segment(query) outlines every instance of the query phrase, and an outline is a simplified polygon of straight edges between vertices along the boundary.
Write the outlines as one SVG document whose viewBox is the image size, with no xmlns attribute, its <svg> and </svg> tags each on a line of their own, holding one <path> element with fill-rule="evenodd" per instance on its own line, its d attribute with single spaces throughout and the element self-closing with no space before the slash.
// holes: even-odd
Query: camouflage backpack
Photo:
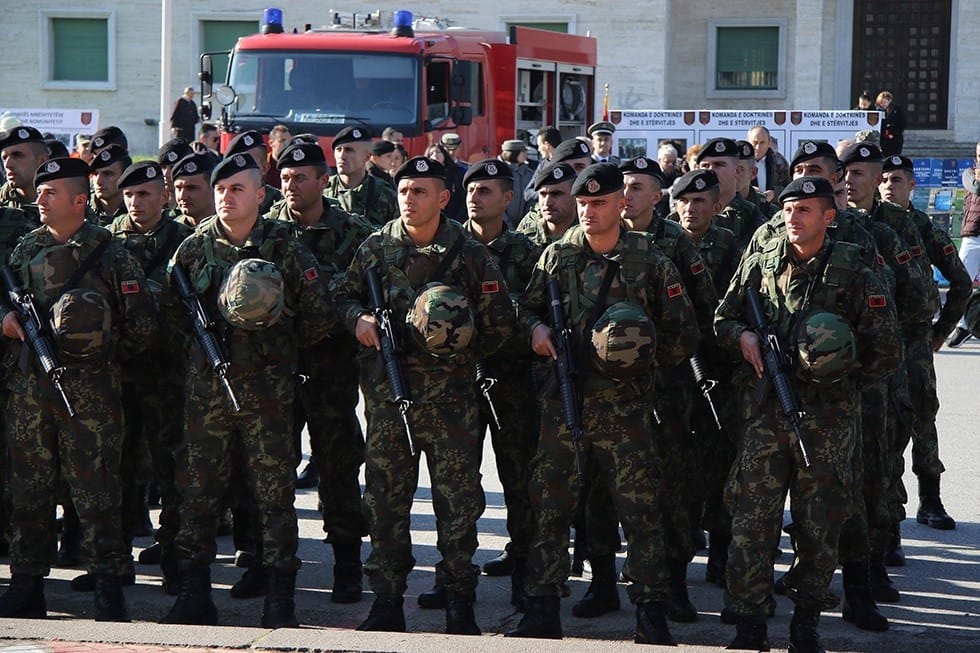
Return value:
<svg viewBox="0 0 980 653">
<path fill-rule="evenodd" d="M 606 308 L 594 325 L 590 333 L 590 357 L 597 370 L 610 379 L 622 382 L 627 381 L 649 374 L 653 362 L 656 345 L 655 330 L 653 323 L 640 306 L 618 301 Z"/>
<path fill-rule="evenodd" d="M 218 296 L 218 307 L 221 314 L 231 325 L 246 330 L 260 330 L 275 324 L 284 311 L 284 284 L 282 274 L 274 263 L 262 259 L 248 258 L 235 263 L 229 270 L 220 286 Z"/>
<path fill-rule="evenodd" d="M 65 363 L 98 362 L 104 360 L 110 350 L 111 332 L 111 310 L 104 296 L 95 290 L 87 289 L 74 289 L 66 292 L 59 297 L 52 307 L 51 327 L 60 353 Z"/>
<path fill-rule="evenodd" d="M 799 320 L 795 336 L 798 365 L 798 373 L 804 381 L 818 385 L 827 385 L 835 383 L 845 378 L 854 370 L 856 363 L 856 350 L 854 336 L 850 326 L 840 315 L 823 310 L 816 310 L 809 313 Z"/>
<path fill-rule="evenodd" d="M 472 307 L 467 297 L 457 290 L 440 282 L 432 282 L 425 285 L 418 294 L 405 319 L 414 340 L 421 348 L 437 358 L 450 358 L 466 349 L 474 339 L 476 332 Z"/>
</svg>

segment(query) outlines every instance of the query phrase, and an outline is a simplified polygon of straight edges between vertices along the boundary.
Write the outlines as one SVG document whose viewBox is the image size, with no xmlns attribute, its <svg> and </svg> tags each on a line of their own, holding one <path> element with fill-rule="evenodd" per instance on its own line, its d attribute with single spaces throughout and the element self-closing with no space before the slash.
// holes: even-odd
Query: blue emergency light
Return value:
<svg viewBox="0 0 980 653">
<path fill-rule="evenodd" d="M 263 34 L 276 34 L 283 33 L 283 13 L 281 9 L 273 7 L 269 7 L 264 10 L 261 30 Z"/>
<path fill-rule="evenodd" d="M 409 37 L 414 36 L 413 24 L 414 18 L 412 12 L 407 10 L 399 10 L 394 12 L 394 26 L 392 31 L 392 35 L 397 36 L 404 36 Z"/>
</svg>

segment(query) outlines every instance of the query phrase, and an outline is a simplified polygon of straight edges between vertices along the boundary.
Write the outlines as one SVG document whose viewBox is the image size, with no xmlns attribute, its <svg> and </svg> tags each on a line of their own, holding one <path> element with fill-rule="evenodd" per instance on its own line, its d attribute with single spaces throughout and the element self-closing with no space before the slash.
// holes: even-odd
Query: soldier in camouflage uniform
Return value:
<svg viewBox="0 0 980 653">
<path fill-rule="evenodd" d="M 297 625 L 294 603 L 295 579 L 300 562 L 296 555 L 298 539 L 293 487 L 295 456 L 291 430 L 295 392 L 293 374 L 299 350 L 324 338 L 335 322 L 316 260 L 281 221 L 263 219 L 258 209 L 265 199 L 261 174 L 254 158 L 237 153 L 223 160 L 211 173 L 218 212 L 216 218 L 203 224 L 178 247 L 170 266 L 183 268 L 223 344 L 229 365 L 226 376 L 241 409 L 236 411 L 218 375 L 213 372 L 199 342 L 190 343 L 187 352 L 186 403 L 184 411 L 184 443 L 177 455 L 177 485 L 181 494 L 180 529 L 175 539 L 180 585 L 178 598 L 163 623 L 216 624 L 218 615 L 210 595 L 210 563 L 215 559 L 215 535 L 237 448 L 242 453 L 252 496 L 257 505 L 267 586 L 261 625 L 273 628 Z M 186 314 L 173 317 L 180 324 L 187 324 Z"/>
<path fill-rule="evenodd" d="M 111 144 L 96 154 L 91 165 L 93 194 L 89 205 L 96 218 L 98 224 L 102 226 L 109 226 L 114 219 L 125 214 L 126 210 L 121 191 L 118 187 L 118 181 L 123 171 L 132 164 L 132 160 L 128 152 L 121 145 Z"/>
<path fill-rule="evenodd" d="M 913 164 L 907 157 L 893 156 L 886 159 L 883 166 L 883 178 L 878 188 L 883 200 L 904 208 L 920 233 L 924 246 L 924 259 L 936 267 L 949 283 L 945 301 L 927 337 L 914 339 L 906 344 L 909 361 L 909 393 L 915 413 L 915 423 L 911 434 L 907 431 L 894 444 L 895 457 L 892 472 L 891 513 L 894 520 L 884 558 L 886 564 L 897 566 L 904 564 L 904 556 L 900 543 L 900 523 L 905 517 L 904 503 L 908 499 L 901 479 L 904 472 L 904 453 L 910 434 L 914 442 L 937 443 L 935 419 L 939 407 L 933 353 L 939 349 L 963 312 L 972 287 L 971 279 L 947 232 L 934 227 L 929 216 L 912 205 L 910 199 L 915 183 Z M 951 526 L 955 524 L 942 507 L 937 492 L 931 502 L 923 502 L 922 507 L 931 510 L 923 516 L 927 524 L 934 527 Z M 921 478 L 924 466 L 921 461 L 929 459 L 918 451 L 919 444 L 913 446 L 913 464 Z"/>
<path fill-rule="evenodd" d="M 252 157 L 259 169 L 264 180 L 270 166 L 267 146 L 263 137 L 258 131 L 249 130 L 239 134 L 231 140 L 224 154 L 225 159 L 238 154 L 246 154 Z M 265 183 L 263 186 L 265 194 L 264 198 L 259 208 L 259 216 L 265 215 L 275 203 L 283 199 L 280 189 Z"/>
<path fill-rule="evenodd" d="M 179 521 L 179 497 L 176 489 L 174 453 L 182 438 L 183 387 L 185 371 L 180 354 L 185 345 L 176 325 L 167 321 L 179 308 L 179 299 L 167 282 L 167 264 L 179 245 L 194 230 L 170 219 L 164 209 L 167 195 L 163 170 L 155 162 L 139 162 L 127 168 L 118 181 L 128 213 L 116 219 L 109 228 L 116 240 L 139 261 L 147 278 L 148 285 L 162 311 L 161 334 L 138 361 L 123 368 L 123 389 L 125 422 L 123 484 L 123 533 L 131 547 L 133 527 L 126 518 L 135 511 L 127 507 L 143 505 L 147 472 L 139 462 L 148 448 L 153 478 L 161 499 L 160 527 L 155 534 L 155 547 L 159 548 L 164 585 L 176 590 L 176 553 L 173 544 Z"/>
<path fill-rule="evenodd" d="M 417 485 L 419 453 L 424 450 L 429 467 L 441 560 L 436 580 L 447 588 L 446 631 L 451 634 L 480 634 L 472 611 L 479 570 L 471 561 L 477 545 L 476 521 L 485 507 L 480 480 L 481 434 L 474 371 L 476 361 L 494 354 L 515 332 L 513 308 L 501 270 L 484 247 L 468 237 L 461 226 L 439 215 L 450 199 L 442 163 L 415 156 L 396 172 L 401 219 L 389 222 L 362 244 L 333 297 L 346 325 L 362 345 L 360 372 L 368 425 L 364 509 L 368 517 L 372 551 L 364 567 L 376 599 L 360 630 L 405 631 L 403 600 L 408 572 L 414 567 L 409 530 L 412 499 Z M 372 314 L 366 275 L 370 269 L 377 273 L 391 317 L 391 325 L 404 347 L 400 359 L 413 404 L 401 415 L 389 379 L 378 376 L 374 350 L 381 347 L 377 321 Z M 412 456 L 403 417 L 409 422 L 416 451 Z"/>
<path fill-rule="evenodd" d="M 547 161 L 542 163 L 535 172 L 530 185 L 532 189 L 536 191 L 540 180 L 560 164 L 564 164 L 572 169 L 572 179 L 592 163 L 591 150 L 588 144 L 577 138 L 573 138 L 562 142 L 554 149 L 553 156 Z M 522 218 L 517 227 L 517 231 L 530 235 L 537 233 L 542 214 L 539 195 L 535 196 L 533 206 Z M 543 247 L 551 241 L 537 243 Z"/>
<path fill-rule="evenodd" d="M 738 164 L 738 193 L 750 203 L 755 205 L 763 219 L 768 220 L 779 209 L 763 195 L 755 186 L 757 167 L 753 145 L 746 140 L 739 140 L 735 142 L 739 149 Z"/>
<path fill-rule="evenodd" d="M 367 525 L 361 510 L 361 497 L 358 473 L 364 458 L 364 439 L 355 410 L 358 401 L 357 344 L 339 322 L 329 337 L 300 352 L 301 372 L 307 380 L 296 388 L 298 398 L 294 405 L 294 441 L 298 452 L 301 432 L 305 424 L 308 429 L 313 461 L 319 469 L 319 494 L 323 512 L 323 529 L 334 552 L 334 582 L 331 599 L 335 603 L 352 603 L 360 600 L 362 591 L 361 540 L 367 533 Z M 341 209 L 336 201 L 323 196 L 327 172 L 325 156 L 319 144 L 299 143 L 282 148 L 277 162 L 285 199 L 273 207 L 267 218 L 286 221 L 296 236 L 316 256 L 321 276 L 328 285 L 332 279 L 342 277 L 359 246 L 373 230 L 364 220 Z"/>
<path fill-rule="evenodd" d="M 95 619 L 128 621 L 121 585 L 127 558 L 120 525 L 120 466 L 123 429 L 119 366 L 123 360 L 131 360 L 157 336 L 157 312 L 140 265 L 102 229 L 85 222 L 89 167 L 79 159 L 58 158 L 47 161 L 36 171 L 35 182 L 43 226 L 26 235 L 10 256 L 10 268 L 26 290 L 33 294 L 44 321 L 51 317 L 54 340 L 65 369 L 60 380 L 76 416 L 70 418 L 66 406 L 28 348 L 19 316 L 5 297 L 2 302 L 4 335 L 17 342 L 8 342 L 7 368 L 10 397 L 7 407 L 6 426 L 11 458 L 9 486 L 12 501 L 11 586 L 0 600 L 0 617 L 45 617 L 46 611 L 42 579 L 50 572 L 54 539 L 52 513 L 59 497 L 58 476 L 66 480 L 86 534 L 95 586 Z"/>
<path fill-rule="evenodd" d="M 696 160 L 698 168 L 713 170 L 718 175 L 720 199 L 723 208 L 716 222 L 719 226 L 726 228 L 733 232 L 739 245 L 745 247 L 758 227 L 765 222 L 757 207 L 743 198 L 738 192 L 740 177 L 738 166 L 740 149 L 734 140 L 724 138 L 714 138 L 705 143 L 699 151 Z"/>
<path fill-rule="evenodd" d="M 178 161 L 187 156 L 194 153 L 188 141 L 178 136 L 163 144 L 158 151 L 157 161 L 163 171 L 168 195 L 168 209 L 176 209 L 176 196 L 172 174 L 173 168 Z"/>
<path fill-rule="evenodd" d="M 27 126 L 19 126 L 7 131 L 0 131 L 0 160 L 2 160 L 5 177 L 5 182 L 0 189 L 0 205 L 21 210 L 35 226 L 40 224 L 40 217 L 36 201 L 37 194 L 33 184 L 35 172 L 40 165 L 49 158 L 49 150 L 43 141 L 43 137 L 37 129 Z"/>
<path fill-rule="evenodd" d="M 175 192 L 176 206 L 179 214 L 174 220 L 195 229 L 201 222 L 215 214 L 214 196 L 210 184 L 211 173 L 220 160 L 216 155 L 207 152 L 188 155 L 177 162 L 172 169 L 172 174 Z"/>
<path fill-rule="evenodd" d="M 377 177 L 368 174 L 367 167 L 370 151 L 371 136 L 368 131 L 361 127 L 352 126 L 342 129 L 333 140 L 334 154 L 337 165 L 337 174 L 330 178 L 325 192 L 326 196 L 339 201 L 342 208 L 348 212 L 359 215 L 375 227 L 380 227 L 399 215 L 397 198 L 394 189 Z"/>
<path fill-rule="evenodd" d="M 739 631 L 729 649 L 768 650 L 765 607 L 772 590 L 772 552 L 778 542 L 786 494 L 790 494 L 797 557 L 785 579 L 787 594 L 796 605 L 790 628 L 790 650 L 822 651 L 817 630 L 820 611 L 833 606 L 827 591 L 836 565 L 838 537 L 853 478 L 852 458 L 859 443 L 857 391 L 899 367 L 902 353 L 894 312 L 874 273 L 861 263 L 859 247 L 827 238 L 827 228 L 835 218 L 834 189 L 826 179 L 802 176 L 789 184 L 780 196 L 787 231 L 774 237 L 761 252 L 746 256 L 716 314 L 715 328 L 720 344 L 747 361 L 741 383 L 759 382 L 765 376 L 758 335 L 749 328 L 746 292 L 750 287 L 758 292 L 762 307 L 785 351 L 793 355 L 793 374 L 789 380 L 806 410 L 801 426 L 811 464 L 804 466 L 798 441 L 770 384 L 759 404 L 753 406 L 740 446 L 728 496 L 733 515 L 733 538 L 728 560 L 727 583 Z"/>
<path fill-rule="evenodd" d="M 698 340 L 695 313 L 675 266 L 659 251 L 650 235 L 626 231 L 621 225 L 621 212 L 625 206 L 623 174 L 613 165 L 600 162 L 581 172 L 573 187 L 581 226 L 545 250 L 519 303 L 520 323 L 536 354 L 558 358 L 552 332 L 543 319 L 549 314 L 548 285 L 556 279 L 573 338 L 573 350 L 582 367 L 578 382 L 584 428 L 579 445 L 582 469 L 593 468 L 592 478 L 608 492 L 628 537 L 627 559 L 630 600 L 637 604 L 636 643 L 673 644 L 665 617 L 667 589 L 662 515 L 660 511 L 660 466 L 652 436 L 650 402 L 654 364 L 673 368 L 693 352 Z M 538 530 L 531 548 L 526 587 L 529 598 L 525 617 L 509 637 L 562 637 L 559 602 L 567 572 L 562 553 L 568 546 L 568 532 L 579 496 L 576 480 L 575 449 L 556 394 L 547 391 L 542 400 L 543 411 L 538 451 L 533 464 L 531 492 Z"/>
<path fill-rule="evenodd" d="M 574 200 L 570 190 L 577 174 L 569 165 L 561 163 L 549 163 L 539 172 L 534 181 L 534 188 L 538 195 L 537 205 L 522 220 L 516 231 L 526 236 L 536 245 L 542 248 L 559 239 L 577 222 Z"/>
</svg>

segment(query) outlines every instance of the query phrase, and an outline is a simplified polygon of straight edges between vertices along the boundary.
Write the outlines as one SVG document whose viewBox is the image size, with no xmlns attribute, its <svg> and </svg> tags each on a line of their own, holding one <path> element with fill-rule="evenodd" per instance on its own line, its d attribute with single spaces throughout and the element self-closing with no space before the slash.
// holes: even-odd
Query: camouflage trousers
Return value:
<svg viewBox="0 0 980 653">
<path fill-rule="evenodd" d="M 613 512 L 622 521 L 628 540 L 627 554 L 630 582 L 628 593 L 634 603 L 658 602 L 666 599 L 666 573 L 662 514 L 658 509 L 661 497 L 660 468 L 652 441 L 650 405 L 646 397 L 610 395 L 584 398 L 583 406 L 584 433 L 579 444 L 583 465 L 591 469 L 594 484 L 605 488 L 613 503 Z M 542 401 L 543 410 L 538 451 L 532 463 L 530 494 L 537 521 L 537 532 L 530 550 L 526 588 L 529 596 L 560 596 L 568 574 L 567 555 L 569 532 L 580 496 L 576 474 L 575 453 L 570 434 L 563 420 L 560 402 L 552 397 Z"/>
<path fill-rule="evenodd" d="M 9 470 L 8 485 L 11 501 L 11 573 L 37 576 L 47 576 L 55 554 L 54 509 L 61 496 L 61 478 L 66 481 L 82 524 L 91 572 L 96 574 L 123 575 L 128 559 L 122 537 L 120 518 L 120 465 L 122 437 L 122 411 L 118 373 L 113 369 L 70 368 L 61 379 L 76 412 L 75 418 L 70 418 L 62 401 L 47 379 L 33 373 L 15 376 L 7 406 L 6 418 Z"/>
<path fill-rule="evenodd" d="M 695 442 L 692 438 L 689 421 L 692 395 L 688 386 L 678 383 L 669 388 L 657 389 L 656 395 L 660 422 L 652 425 L 654 451 L 660 463 L 663 493 L 661 501 L 665 555 L 669 562 L 689 562 L 694 556 L 695 550 L 692 535 L 693 514 L 692 507 L 701 497 Z M 619 535 L 617 513 L 607 484 L 596 482 L 594 477 L 587 499 L 586 512 L 590 554 L 598 556 L 617 552 L 621 546 Z M 688 370 L 678 366 L 667 373 L 683 376 Z"/>
<path fill-rule="evenodd" d="M 726 373 L 727 378 L 717 374 L 719 383 L 711 393 L 713 402 L 723 429 L 718 429 L 706 400 L 696 386 L 691 421 L 699 470 L 704 502 L 702 525 L 709 533 L 727 539 L 731 531 L 731 516 L 724 502 L 724 492 L 736 453 L 735 443 L 742 424 L 734 407 L 736 398 L 734 385 L 730 382 L 730 373 Z"/>
<path fill-rule="evenodd" d="M 187 377 L 183 443 L 176 455 L 178 490 L 181 494 L 179 531 L 175 540 L 179 558 L 210 564 L 214 559 L 216 551 L 215 539 L 233 465 L 241 463 L 247 488 L 256 504 L 262 543 L 262 564 L 287 571 L 298 569 L 300 562 L 296 555 L 298 540 L 297 518 L 294 508 L 295 455 L 291 436 L 294 382 L 289 370 L 267 368 L 248 373 L 239 373 L 229 378 L 241 408 L 240 412 L 234 412 L 222 386 L 215 375 L 192 373 Z M 243 453 L 235 456 L 236 446 Z"/>
<path fill-rule="evenodd" d="M 498 475 L 504 492 L 504 500 L 507 510 L 506 525 L 510 540 L 507 546 L 508 553 L 517 558 L 527 557 L 535 526 L 528 488 L 531 472 L 531 463 L 538 446 L 538 412 L 529 363 L 519 365 L 490 362 L 488 368 L 490 376 L 498 379 L 489 392 L 501 424 L 500 431 L 492 424 L 492 416 L 487 400 L 480 395 L 479 404 L 480 433 L 485 433 L 489 427 Z"/>
<path fill-rule="evenodd" d="M 407 587 L 406 578 L 416 563 L 412 553 L 410 518 L 413 497 L 418 484 L 420 452 L 425 452 L 431 482 L 432 502 L 436 519 L 437 547 L 442 557 L 436 571 L 436 581 L 457 594 L 472 594 L 477 586 L 479 570 L 471 561 L 477 546 L 477 521 L 486 506 L 481 482 L 477 400 L 472 384 L 445 392 L 438 403 L 416 403 L 409 412 L 416 453 L 414 457 L 410 454 L 403 422 L 395 404 L 387 400 L 387 388 L 368 387 L 363 381 L 367 373 L 362 369 L 362 387 L 366 402 L 367 436 L 365 458 L 366 479 L 363 506 L 368 523 L 372 549 L 364 565 L 371 589 L 377 596 L 402 597 Z"/>
<path fill-rule="evenodd" d="M 852 482 L 852 459 L 856 438 L 858 400 L 844 392 L 821 402 L 819 397 L 803 398 L 808 411 L 802 427 L 811 462 L 811 467 L 803 467 L 797 440 L 772 392 L 760 411 L 753 414 L 747 422 L 725 498 L 732 513 L 732 541 L 729 548 L 727 571 L 728 603 L 737 615 L 749 619 L 765 619 L 765 605 L 773 591 L 772 552 L 779 543 L 785 500 L 789 493 L 796 556 L 785 578 L 788 596 L 798 605 L 821 610 L 828 608 L 826 597 L 837 563 L 837 550 L 840 526 L 849 514 L 846 508 Z"/>
<path fill-rule="evenodd" d="M 298 445 L 304 423 L 308 431 L 312 454 L 319 476 L 318 495 L 322 506 L 323 528 L 329 542 L 360 540 L 367 532 L 366 521 L 361 510 L 361 492 L 358 471 L 364 460 L 364 439 L 356 412 L 358 397 L 358 377 L 355 341 L 348 336 L 334 336 L 301 353 L 300 359 L 305 362 L 302 372 L 308 376 L 306 383 L 297 388 L 293 427 L 297 456 L 300 451 Z"/>
</svg>

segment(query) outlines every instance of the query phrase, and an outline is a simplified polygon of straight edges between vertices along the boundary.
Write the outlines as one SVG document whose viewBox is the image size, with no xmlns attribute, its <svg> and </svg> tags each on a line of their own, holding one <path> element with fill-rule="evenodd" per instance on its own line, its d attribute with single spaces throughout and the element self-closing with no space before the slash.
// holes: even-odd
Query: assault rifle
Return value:
<svg viewBox="0 0 980 653">
<path fill-rule="evenodd" d="M 218 335 L 215 332 L 215 325 L 204 308 L 199 295 L 195 291 L 192 286 L 185 270 L 180 264 L 175 264 L 172 269 L 172 275 L 177 285 L 177 289 L 198 341 L 202 348 L 214 372 L 218 377 L 225 389 L 234 412 L 240 412 L 240 407 L 233 390 L 228 380 L 228 371 L 230 363 L 222 351 Z"/>
<path fill-rule="evenodd" d="M 557 380 L 565 424 L 569 430 L 574 450 L 577 479 L 580 488 L 585 488 L 585 476 L 580 454 L 580 439 L 584 430 L 580 397 L 580 390 L 577 386 L 578 374 L 575 357 L 572 330 L 567 326 L 562 304 L 560 291 L 557 279 L 552 279 L 547 287 L 552 330 L 558 357 L 554 364 L 554 369 Z"/>
</svg>

